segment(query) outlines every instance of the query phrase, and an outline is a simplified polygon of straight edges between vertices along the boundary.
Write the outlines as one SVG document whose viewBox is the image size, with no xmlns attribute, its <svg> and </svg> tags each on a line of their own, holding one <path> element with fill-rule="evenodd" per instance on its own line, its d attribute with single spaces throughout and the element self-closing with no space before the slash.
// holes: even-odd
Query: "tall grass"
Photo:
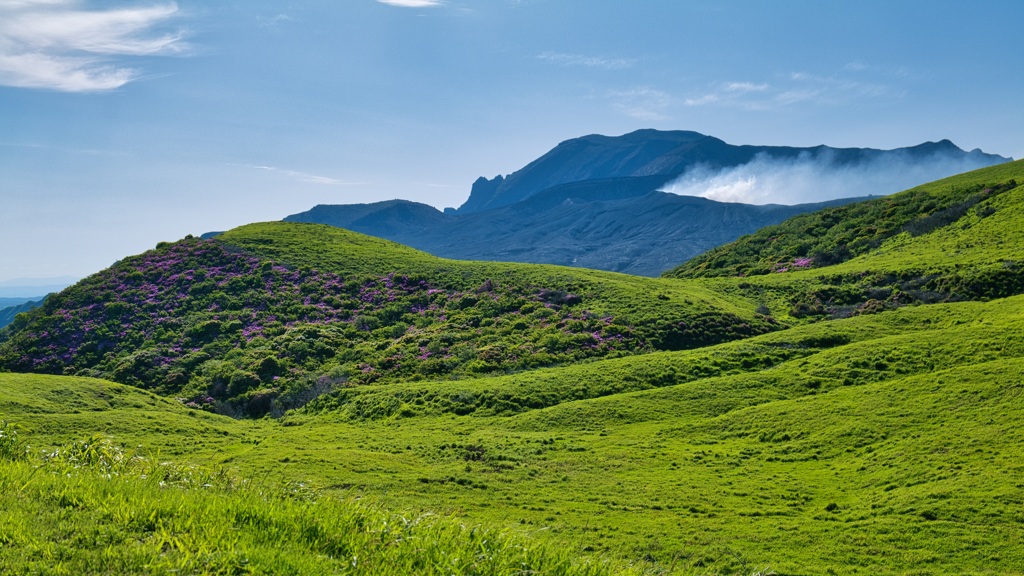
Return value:
<svg viewBox="0 0 1024 576">
<path fill-rule="evenodd" d="M 374 505 L 322 496 L 299 484 L 268 486 L 243 481 L 224 473 L 173 465 L 133 451 L 124 451 L 96 435 L 41 455 L 26 455 L 22 438 L 5 422 L 0 430 L 0 560 L 1 574 L 432 574 L 457 575 L 538 574 L 599 575 L 632 572 L 628 568 L 579 557 L 568 550 L 531 542 L 526 538 L 457 523 L 453 519 L 426 514 L 410 517 L 389 513 Z"/>
</svg>

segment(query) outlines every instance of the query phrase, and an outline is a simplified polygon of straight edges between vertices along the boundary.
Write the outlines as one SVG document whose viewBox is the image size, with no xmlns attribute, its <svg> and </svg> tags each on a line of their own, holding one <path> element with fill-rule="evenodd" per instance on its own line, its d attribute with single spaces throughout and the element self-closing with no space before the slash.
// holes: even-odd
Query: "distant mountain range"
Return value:
<svg viewBox="0 0 1024 576">
<path fill-rule="evenodd" d="M 0 299 L 0 329 L 12 323 L 17 315 L 23 312 L 27 312 L 41 305 L 44 300 L 19 302 L 15 304 L 6 304 L 6 300 L 20 300 L 18 299 Z"/>
<path fill-rule="evenodd" d="M 697 132 L 642 130 L 616 137 L 592 135 L 566 141 L 511 175 L 477 179 L 466 202 L 460 208 L 441 211 L 427 205 L 404 200 L 352 205 L 318 205 L 311 210 L 286 217 L 285 221 L 323 223 L 395 241 L 447 258 L 559 264 L 653 276 L 710 249 L 799 214 L 857 200 L 852 198 L 791 206 L 727 203 L 661 192 L 668 185 L 696 168 L 709 173 L 755 162 L 792 162 L 798 160 L 836 169 L 897 163 L 901 166 L 938 165 L 921 182 L 953 174 L 967 169 L 1006 162 L 1010 159 L 976 150 L 967 153 L 947 140 L 892 150 L 858 148 L 735 146 Z"/>
<path fill-rule="evenodd" d="M 77 282 L 78 278 L 67 276 L 39 278 L 20 278 L 0 281 L 0 308 L 23 303 L 32 300 L 40 300 L 44 296 L 50 293 L 57 292 Z"/>
</svg>

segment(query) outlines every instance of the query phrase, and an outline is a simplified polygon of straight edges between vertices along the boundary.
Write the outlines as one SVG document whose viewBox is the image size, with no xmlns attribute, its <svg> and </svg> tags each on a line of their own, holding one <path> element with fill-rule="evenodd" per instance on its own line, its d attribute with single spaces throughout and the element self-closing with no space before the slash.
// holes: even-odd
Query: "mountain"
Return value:
<svg viewBox="0 0 1024 576">
<path fill-rule="evenodd" d="M 10 324 L 18 314 L 34 309 L 42 304 L 42 300 L 37 301 L 32 301 L 22 302 L 2 308 L 0 308 L 0 329 Z M 12 299 L 16 301 L 21 299 Z"/>
<path fill-rule="evenodd" d="M 863 164 L 885 158 L 899 157 L 914 161 L 937 156 L 958 158 L 966 155 L 983 165 L 1005 162 L 1007 158 L 978 151 L 965 152 L 947 140 L 892 150 L 819 146 L 806 148 L 769 146 L 731 145 L 719 139 L 690 131 L 661 131 L 646 129 L 615 137 L 591 135 L 566 141 L 523 168 L 505 177 L 500 176 L 490 180 L 480 178 L 474 184 L 469 199 L 458 209 L 458 213 L 471 213 L 517 203 L 547 189 L 567 183 L 614 178 L 646 178 L 658 182 L 652 189 L 674 180 L 696 166 L 714 169 L 733 167 L 748 163 L 760 156 L 772 160 L 792 160 L 802 156 L 822 160 L 837 166 Z"/>
<path fill-rule="evenodd" d="M 0 297 L 0 309 L 18 305 L 23 304 L 27 302 L 31 302 L 35 297 Z"/>
<path fill-rule="evenodd" d="M 660 189 L 695 168 L 705 171 L 743 165 L 757 159 L 760 163 L 798 160 L 828 169 L 856 166 L 868 170 L 881 164 L 919 167 L 927 163 L 943 177 L 965 165 L 973 167 L 1007 161 L 999 156 L 961 150 L 947 140 L 894 150 L 736 146 L 695 132 L 641 130 L 620 137 L 588 136 L 565 142 L 510 176 L 477 180 L 468 200 L 460 209 L 442 212 L 424 204 L 401 200 L 355 205 L 319 205 L 305 212 L 288 216 L 284 221 L 328 224 L 399 242 L 445 258 L 555 264 L 654 276 L 683 261 L 722 244 L 799 214 L 859 200 L 855 198 L 791 206 L 729 203 L 665 193 Z M 949 160 L 936 168 L 937 159 Z M 851 183 L 850 191 L 861 191 Z"/>
<path fill-rule="evenodd" d="M 309 211 L 287 217 L 285 221 L 327 224 L 399 242 L 445 258 L 532 263 L 546 263 L 653 276 L 684 260 L 769 225 L 779 223 L 793 215 L 856 200 L 852 199 L 793 206 L 725 203 L 649 190 L 649 185 L 641 179 L 595 181 L 558 186 L 513 205 L 465 215 L 446 215 L 429 206 L 405 201 L 391 201 L 364 205 L 318 206 Z"/>
</svg>

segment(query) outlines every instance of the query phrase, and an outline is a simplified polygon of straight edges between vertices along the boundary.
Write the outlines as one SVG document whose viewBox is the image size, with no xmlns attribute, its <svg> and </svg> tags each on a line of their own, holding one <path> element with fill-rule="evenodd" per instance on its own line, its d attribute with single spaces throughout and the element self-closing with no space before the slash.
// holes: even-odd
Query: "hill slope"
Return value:
<svg viewBox="0 0 1024 576">
<path fill-rule="evenodd" d="M 163 461 L 163 455 L 141 447 L 128 451 L 95 432 L 39 450 L 38 442 L 53 442 L 56 438 L 0 422 L 0 498 L 4 503 L 0 528 L 0 570 L 5 574 L 36 573 L 102 574 L 233 573 L 288 574 L 503 574 L 524 570 L 537 573 L 590 575 L 639 573 L 626 567 L 598 561 L 511 532 L 464 525 L 453 519 L 391 511 L 366 501 L 328 496 L 300 482 L 253 482 L 216 468 Z M 83 409 L 133 423 L 134 432 L 153 427 L 155 419 L 180 442 L 186 439 L 184 432 L 239 434 L 238 425 L 228 419 L 203 416 L 143 392 L 99 380 L 65 377 L 0 374 L 0 403 L 4 414 L 75 418 Z M 30 403 L 11 405 L 12 396 Z"/>
<path fill-rule="evenodd" d="M 1024 223 L 1024 162 L 1017 161 L 948 178 L 884 198 L 796 217 L 776 227 L 770 227 L 694 259 L 665 274 L 674 278 L 706 278 L 706 284 L 737 295 L 761 300 L 778 317 L 840 317 L 917 303 L 996 298 L 1024 293 L 1024 269 L 1018 264 Z"/>
<path fill-rule="evenodd" d="M 326 390 L 342 384 L 485 375 L 661 349 L 689 348 L 750 336 L 780 327 L 773 321 L 754 313 L 754 304 L 699 288 L 661 280 L 547 266 L 460 262 L 440 259 L 390 242 L 326 226 L 282 223 L 243 226 L 211 240 L 189 238 L 125 260 L 58 294 L 5 329 L 0 350 L 0 366 L 9 370 L 97 376 L 187 398 L 204 407 L 254 416 L 298 406 Z"/>
<path fill-rule="evenodd" d="M 957 242 L 947 235 L 953 224 L 978 241 L 985 242 L 985 250 L 970 250 L 970 255 L 990 260 L 1005 257 L 1012 248 L 992 251 L 997 245 L 1014 247 L 1014 241 L 988 241 L 1008 233 L 1015 239 L 1019 232 L 1013 224 L 1019 220 L 1019 185 L 1024 183 L 1024 161 L 1016 161 L 953 176 L 893 195 L 798 216 L 778 225 L 766 228 L 686 262 L 664 275 L 671 277 L 711 277 L 768 274 L 782 267 L 790 267 L 798 257 L 809 260 L 802 267 L 815 268 L 837 264 L 869 253 L 875 260 L 886 241 L 910 242 L 919 246 L 932 245 L 937 237 L 947 244 Z M 986 222 L 984 228 L 971 230 L 972 225 L 993 216 L 998 210 L 1004 210 L 997 219 Z M 928 257 L 928 264 L 940 264 L 947 258 L 932 251 Z M 888 246 L 882 251 L 891 252 L 895 247 Z M 925 254 L 919 252 L 913 260 Z"/>
<path fill-rule="evenodd" d="M 166 446 L 172 456 L 226 464 L 249 476 L 280 478 L 286 461 L 288 478 L 371 496 L 385 494 L 393 507 L 456 513 L 462 522 L 524 527 L 536 536 L 578 553 L 602 551 L 657 571 L 744 573 L 767 566 L 779 574 L 1015 573 L 1021 561 L 1023 487 L 1015 479 L 1023 472 L 1019 420 L 1024 414 L 1024 395 L 1019 394 L 1024 348 L 1016 336 L 1024 327 L 1024 296 L 985 303 L 960 303 L 913 307 L 834 322 L 824 322 L 699 351 L 668 352 L 478 381 L 370 385 L 364 391 L 404 396 L 405 409 L 370 419 L 355 417 L 355 398 L 318 406 L 323 414 L 293 415 L 285 419 L 238 422 L 186 410 L 161 399 L 90 380 L 0 374 L 0 406 L 8 417 L 28 424 L 44 444 L 65 442 L 70 430 L 104 429 L 123 445 Z M 452 397 L 504 388 L 521 395 L 561 394 L 563 401 L 507 411 L 483 409 L 458 417 L 431 400 L 418 405 L 414 389 Z M 597 397 L 576 396 L 574 390 L 603 381 L 641 385 Z M 89 507 L 64 512 L 68 518 Z"/>
</svg>

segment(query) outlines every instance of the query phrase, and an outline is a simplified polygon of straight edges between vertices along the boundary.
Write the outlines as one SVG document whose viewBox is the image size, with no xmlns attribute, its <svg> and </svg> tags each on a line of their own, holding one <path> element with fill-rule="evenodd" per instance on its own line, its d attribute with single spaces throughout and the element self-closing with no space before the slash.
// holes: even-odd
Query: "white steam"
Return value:
<svg viewBox="0 0 1024 576">
<path fill-rule="evenodd" d="M 831 153 L 813 155 L 805 152 L 796 158 L 781 159 L 759 154 L 749 163 L 736 167 L 721 169 L 710 169 L 705 166 L 695 167 L 664 187 L 663 191 L 686 196 L 695 196 L 723 202 L 738 202 L 752 204 L 782 204 L 789 205 L 863 196 L 892 194 L 924 183 L 993 164 L 982 157 L 971 156 L 955 157 L 941 153 L 925 158 L 912 158 L 906 154 L 896 154 L 855 164 L 838 164 Z"/>
</svg>

